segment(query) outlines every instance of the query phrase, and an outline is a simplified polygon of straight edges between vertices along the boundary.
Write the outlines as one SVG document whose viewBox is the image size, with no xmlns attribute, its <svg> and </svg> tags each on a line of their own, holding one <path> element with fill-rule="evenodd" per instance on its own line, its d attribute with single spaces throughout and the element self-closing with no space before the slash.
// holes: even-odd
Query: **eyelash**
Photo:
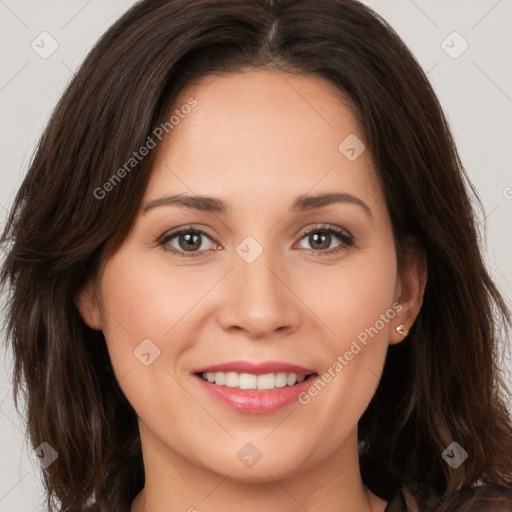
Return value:
<svg viewBox="0 0 512 512">
<path fill-rule="evenodd" d="M 327 225 L 317 225 L 304 231 L 300 237 L 299 242 L 308 236 L 314 233 L 319 233 L 333 235 L 340 241 L 339 245 L 331 249 L 314 251 L 314 249 L 309 249 L 313 254 L 324 255 L 329 255 L 340 251 L 354 245 L 354 238 L 347 231 Z M 191 233 L 203 235 L 213 241 L 211 236 L 203 230 L 190 226 L 186 226 L 161 236 L 157 241 L 157 245 L 162 247 L 173 254 L 183 257 L 198 257 L 203 256 L 205 251 L 187 252 L 179 250 L 167 245 L 173 239 L 182 234 Z"/>
</svg>

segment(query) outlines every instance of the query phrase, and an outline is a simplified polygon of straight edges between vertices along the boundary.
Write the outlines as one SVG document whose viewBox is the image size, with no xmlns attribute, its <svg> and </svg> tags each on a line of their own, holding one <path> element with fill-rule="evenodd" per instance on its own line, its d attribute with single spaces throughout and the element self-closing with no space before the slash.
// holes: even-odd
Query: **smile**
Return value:
<svg viewBox="0 0 512 512">
<path fill-rule="evenodd" d="M 191 372 L 196 381 L 205 393 L 216 402 L 240 413 L 251 414 L 270 414 L 298 401 L 298 396 L 310 387 L 318 375 L 313 369 L 283 361 L 265 361 L 235 360 L 196 368 Z"/>
<path fill-rule="evenodd" d="M 219 372 L 204 372 L 199 375 L 202 379 L 212 384 L 234 388 L 241 390 L 256 390 L 260 391 L 267 390 L 272 390 L 278 388 L 283 388 L 289 386 L 294 386 L 301 383 L 311 375 L 298 375 L 294 373 L 273 373 L 258 375 L 248 373 L 226 372 Z"/>
</svg>

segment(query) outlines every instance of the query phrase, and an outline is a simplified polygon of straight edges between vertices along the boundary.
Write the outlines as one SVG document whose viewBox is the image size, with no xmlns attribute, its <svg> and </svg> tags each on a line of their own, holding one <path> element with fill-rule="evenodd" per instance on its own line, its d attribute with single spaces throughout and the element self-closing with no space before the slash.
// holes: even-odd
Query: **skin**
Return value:
<svg viewBox="0 0 512 512">
<path fill-rule="evenodd" d="M 399 273 L 388 209 L 368 150 L 351 162 L 337 148 L 349 134 L 365 139 L 353 113 L 332 84 L 317 76 L 253 70 L 241 73 L 204 77 L 183 89 L 175 109 L 193 96 L 199 103 L 158 146 L 155 164 L 138 217 L 123 244 L 103 265 L 100 273 L 84 287 L 77 302 L 87 324 L 104 332 L 115 373 L 126 396 L 138 414 L 147 485 L 134 501 L 131 512 L 194 511 L 206 512 L 257 511 L 383 511 L 387 503 L 368 491 L 361 481 L 357 445 L 357 423 L 376 390 L 389 344 L 398 343 L 405 337 L 394 330 L 401 322 L 410 328 L 420 308 L 425 282 L 425 266 L 416 251 L 409 255 L 408 265 Z M 276 360 L 300 365 L 322 374 L 349 349 L 353 340 L 397 302 L 402 308 L 306 406 L 296 402 L 270 414 L 251 415 L 235 411 L 209 397 L 192 374 L 195 368 L 235 360 L 263 361 Z M 229 205 L 228 213 L 201 212 L 174 204 L 143 210 L 149 202 L 172 194 L 205 195 L 221 199 Z M 188 224 L 206 231 L 198 257 L 173 255 L 168 246 L 187 254 L 177 236 L 164 247 L 156 242 L 165 233 Z M 303 212 L 291 212 L 292 202 L 301 194 L 348 193 L 365 202 L 372 214 L 357 204 L 337 203 Z M 345 246 L 334 234 L 320 249 L 303 231 L 321 225 L 337 227 L 352 235 L 354 244 Z M 264 251 L 253 263 L 247 263 L 235 250 L 248 235 L 254 238 Z M 161 354 L 147 367 L 132 353 L 144 339 L 151 339 Z M 253 467 L 245 467 L 236 454 L 249 441 L 263 454 Z"/>
</svg>

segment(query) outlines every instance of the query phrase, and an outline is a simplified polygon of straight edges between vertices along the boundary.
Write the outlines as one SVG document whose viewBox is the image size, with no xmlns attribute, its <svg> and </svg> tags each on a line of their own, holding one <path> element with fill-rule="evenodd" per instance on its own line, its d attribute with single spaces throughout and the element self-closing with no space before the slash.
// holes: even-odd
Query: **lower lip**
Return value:
<svg viewBox="0 0 512 512">
<path fill-rule="evenodd" d="M 313 375 L 299 384 L 264 391 L 242 390 L 221 385 L 216 385 L 204 380 L 196 374 L 195 376 L 208 394 L 230 408 L 248 414 L 262 414 L 274 412 L 298 400 L 298 396 L 309 388 L 312 384 L 317 376 Z"/>
</svg>

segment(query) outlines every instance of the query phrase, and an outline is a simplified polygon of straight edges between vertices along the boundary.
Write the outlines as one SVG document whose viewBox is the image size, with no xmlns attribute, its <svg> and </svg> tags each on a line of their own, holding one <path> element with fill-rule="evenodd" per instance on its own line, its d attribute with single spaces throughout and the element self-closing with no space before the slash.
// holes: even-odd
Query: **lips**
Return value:
<svg viewBox="0 0 512 512">
<path fill-rule="evenodd" d="M 233 361 L 228 363 L 223 363 L 199 368 L 193 372 L 201 388 L 212 398 L 224 405 L 241 413 L 252 414 L 267 414 L 276 411 L 297 401 L 299 394 L 307 389 L 318 375 L 313 370 L 297 365 L 282 362 L 272 361 L 257 363 L 245 361 Z M 258 389 L 254 389 L 257 385 Z"/>
<path fill-rule="evenodd" d="M 315 373 L 314 370 L 305 368 L 297 365 L 288 363 L 275 361 L 257 362 L 252 362 L 239 360 L 198 368 L 193 371 L 194 374 L 199 374 L 213 372 L 226 372 L 246 373 L 256 375 L 263 375 L 273 373 L 293 373 L 300 376 L 306 376 Z"/>
</svg>

